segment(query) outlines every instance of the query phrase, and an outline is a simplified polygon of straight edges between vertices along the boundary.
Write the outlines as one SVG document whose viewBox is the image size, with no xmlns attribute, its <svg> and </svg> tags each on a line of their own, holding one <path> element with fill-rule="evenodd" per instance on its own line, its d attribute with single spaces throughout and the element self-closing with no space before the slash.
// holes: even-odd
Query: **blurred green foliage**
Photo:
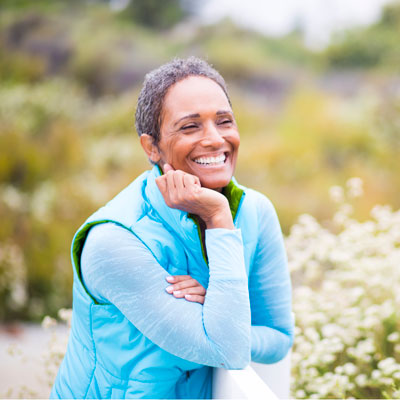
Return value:
<svg viewBox="0 0 400 400">
<path fill-rule="evenodd" d="M 144 26 L 155 29 L 164 29 L 169 28 L 184 19 L 189 13 L 189 9 L 181 6 L 185 3 L 181 0 L 135 0 L 129 2 L 127 6 L 123 11 L 122 14 L 131 20 Z"/>
<path fill-rule="evenodd" d="M 355 29 L 344 33 L 337 42 L 330 45 L 322 55 L 326 65 L 332 68 L 364 68 L 379 67 L 383 69 L 399 73 L 400 49 L 398 42 L 400 35 L 400 3 L 396 2 L 385 6 L 381 19 L 376 23 L 365 29 Z"/>
<path fill-rule="evenodd" d="M 331 216 L 334 206 L 327 196 L 329 186 L 344 183 L 350 176 L 359 176 L 364 180 L 366 196 L 359 200 L 356 211 L 359 218 L 365 218 L 372 205 L 383 202 L 399 207 L 400 152 L 400 80 L 394 72 L 398 49 L 397 43 L 399 7 L 389 6 L 378 24 L 348 34 L 318 54 L 305 49 L 297 32 L 282 38 L 268 38 L 236 28 L 228 19 L 214 26 L 202 27 L 183 22 L 168 29 L 157 22 L 163 33 L 149 29 L 127 17 L 129 9 L 113 13 L 105 2 L 41 2 L 5 1 L 1 2 L 0 38 L 0 319 L 7 320 L 18 318 L 39 319 L 45 314 L 52 314 L 71 303 L 72 273 L 69 260 L 69 248 L 74 232 L 85 219 L 149 166 L 134 132 L 134 112 L 137 95 L 146 72 L 175 56 L 199 55 L 213 63 L 227 79 L 242 140 L 236 176 L 241 183 L 259 190 L 268 195 L 276 206 L 284 231 L 288 230 L 300 213 L 308 212 L 322 220 Z M 371 34 L 379 44 L 377 54 L 367 55 L 375 49 L 358 43 L 370 43 Z"/>
</svg>

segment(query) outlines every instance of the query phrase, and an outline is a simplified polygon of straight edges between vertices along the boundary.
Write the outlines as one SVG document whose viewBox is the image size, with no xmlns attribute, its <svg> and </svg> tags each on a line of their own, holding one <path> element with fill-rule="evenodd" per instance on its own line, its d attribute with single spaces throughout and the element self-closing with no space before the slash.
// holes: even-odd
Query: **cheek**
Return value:
<svg viewBox="0 0 400 400">
<path fill-rule="evenodd" d="M 167 144 L 166 149 L 167 154 L 166 155 L 168 159 L 173 160 L 175 158 L 176 152 L 174 152 L 174 148 L 176 148 L 175 143 L 172 141 L 171 141 Z"/>
<path fill-rule="evenodd" d="M 231 135 L 230 140 L 231 143 L 234 149 L 235 150 L 237 151 L 239 147 L 240 143 L 240 136 L 238 132 L 235 132 L 237 133 Z"/>
<path fill-rule="evenodd" d="M 162 140 L 164 141 L 160 142 L 160 146 L 161 153 L 163 160 L 167 162 L 171 162 L 174 158 L 174 154 L 176 154 L 177 153 L 173 151 L 175 147 L 175 141 L 173 140 Z"/>
<path fill-rule="evenodd" d="M 240 137 L 238 133 L 237 135 L 237 149 L 239 147 L 240 143 Z"/>
</svg>

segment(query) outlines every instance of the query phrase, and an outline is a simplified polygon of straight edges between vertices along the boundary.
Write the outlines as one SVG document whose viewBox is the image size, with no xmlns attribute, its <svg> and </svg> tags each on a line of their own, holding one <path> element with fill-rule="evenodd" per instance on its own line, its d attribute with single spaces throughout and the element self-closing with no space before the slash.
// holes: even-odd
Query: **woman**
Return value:
<svg viewBox="0 0 400 400">
<path fill-rule="evenodd" d="M 233 177 L 240 139 L 224 80 L 212 67 L 202 60 L 192 57 L 185 60 L 174 60 L 147 75 L 138 101 L 136 124 L 142 146 L 154 167 L 139 177 L 111 201 L 88 219 L 78 231 L 73 241 L 72 252 L 74 280 L 73 322 L 67 351 L 50 396 L 59 398 L 211 398 L 211 367 L 242 369 L 251 361 L 271 363 L 283 358 L 292 344 L 291 288 L 280 226 L 272 205 L 264 195 L 237 184 Z"/>
</svg>

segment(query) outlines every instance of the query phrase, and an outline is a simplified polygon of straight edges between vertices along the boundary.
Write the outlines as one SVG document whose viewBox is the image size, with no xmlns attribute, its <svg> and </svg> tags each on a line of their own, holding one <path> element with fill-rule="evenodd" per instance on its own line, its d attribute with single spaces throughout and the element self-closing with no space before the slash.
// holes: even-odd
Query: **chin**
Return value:
<svg viewBox="0 0 400 400">
<path fill-rule="evenodd" d="M 231 179 L 231 177 L 227 178 L 215 179 L 203 179 L 199 176 L 202 187 L 215 190 L 220 191 L 226 186 L 228 185 Z"/>
</svg>

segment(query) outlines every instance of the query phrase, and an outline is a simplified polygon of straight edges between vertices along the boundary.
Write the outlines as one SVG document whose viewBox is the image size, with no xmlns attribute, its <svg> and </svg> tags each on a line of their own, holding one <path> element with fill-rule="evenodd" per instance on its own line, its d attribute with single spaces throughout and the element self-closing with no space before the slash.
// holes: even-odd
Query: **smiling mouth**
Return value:
<svg viewBox="0 0 400 400">
<path fill-rule="evenodd" d="M 211 157 L 204 157 L 206 156 L 199 157 L 193 160 L 196 163 L 200 165 L 206 166 L 210 166 L 223 165 L 225 162 L 227 158 L 227 154 L 223 152 L 223 154 L 217 156 Z"/>
</svg>

